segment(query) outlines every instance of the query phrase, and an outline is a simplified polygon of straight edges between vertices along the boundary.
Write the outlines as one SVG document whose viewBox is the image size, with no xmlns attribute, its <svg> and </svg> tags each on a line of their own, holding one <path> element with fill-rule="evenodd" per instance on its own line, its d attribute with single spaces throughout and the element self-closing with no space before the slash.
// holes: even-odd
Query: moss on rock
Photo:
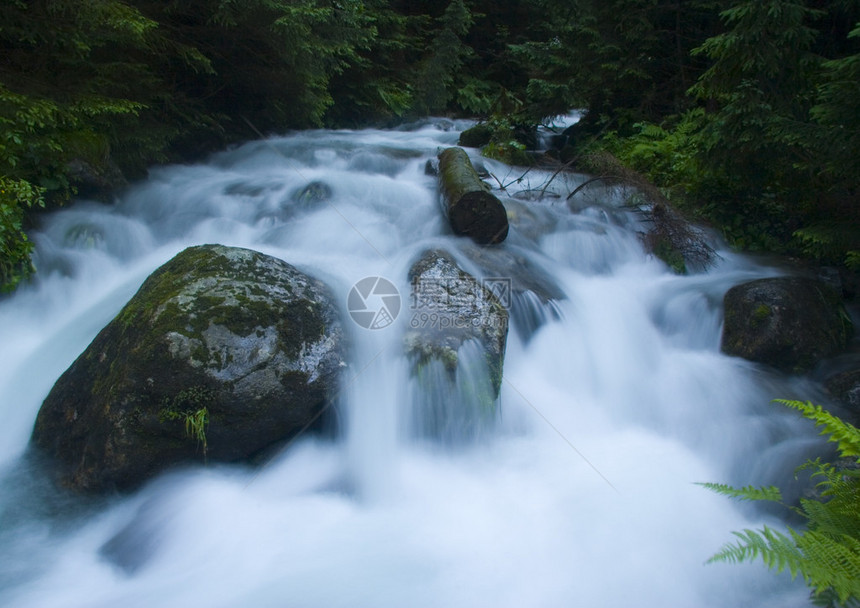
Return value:
<svg viewBox="0 0 860 608">
<path fill-rule="evenodd" d="M 38 414 L 32 441 L 60 463 L 59 476 L 64 484 L 83 491 L 133 487 L 173 464 L 200 459 L 195 446 L 171 412 L 208 410 L 208 460 L 232 461 L 245 459 L 298 432 L 317 419 L 336 389 L 346 350 L 337 309 L 325 286 L 280 260 L 250 250 L 209 245 L 186 249 L 153 273 L 113 321 L 103 329 L 88 348 L 58 380 Z"/>
<path fill-rule="evenodd" d="M 850 320 L 845 312 L 840 295 L 833 289 L 820 281 L 798 277 L 778 277 L 758 280 L 736 286 L 728 291 L 724 299 L 724 324 L 721 349 L 728 354 L 767 364 L 787 372 L 802 373 L 811 369 L 824 358 L 835 354 L 846 347 L 853 330 Z"/>
</svg>

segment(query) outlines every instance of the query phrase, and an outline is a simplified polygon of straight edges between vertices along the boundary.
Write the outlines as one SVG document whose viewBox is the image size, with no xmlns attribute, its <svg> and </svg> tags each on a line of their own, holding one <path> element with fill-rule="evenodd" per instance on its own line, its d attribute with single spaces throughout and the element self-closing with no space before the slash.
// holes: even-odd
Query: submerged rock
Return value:
<svg viewBox="0 0 860 608">
<path fill-rule="evenodd" d="M 451 255 L 441 250 L 430 250 L 411 266 L 409 276 L 412 286 L 412 317 L 405 338 L 406 350 L 418 391 L 415 397 L 420 430 L 431 435 L 450 437 L 469 436 L 493 414 L 500 389 L 508 327 L 508 312 L 496 296 L 482 283 L 461 269 Z"/>
<path fill-rule="evenodd" d="M 546 323 L 560 318 L 560 312 L 557 303 L 567 298 L 554 279 L 525 256 L 519 254 L 510 249 L 480 247 L 472 244 L 465 244 L 459 248 L 482 272 L 484 286 L 490 289 L 510 313 L 516 330 L 523 340 L 529 340 L 535 332 Z"/>
<path fill-rule="evenodd" d="M 517 253 L 513 250 L 481 247 L 471 244 L 464 244 L 459 249 L 483 271 L 486 277 L 492 277 L 496 280 L 505 280 L 513 293 L 532 292 L 543 302 L 565 299 L 565 295 L 554 279 L 545 271 L 538 267 L 525 256 Z"/>
<path fill-rule="evenodd" d="M 291 195 L 290 200 L 302 206 L 313 207 L 319 203 L 327 201 L 331 199 L 333 195 L 332 188 L 324 182 L 318 181 L 313 181 L 294 191 Z"/>
<path fill-rule="evenodd" d="M 536 201 L 542 196 L 540 192 L 526 192 L 514 198 L 508 198 L 504 200 L 510 226 L 517 230 L 518 234 L 536 242 L 546 235 L 555 232 L 559 226 L 558 217 L 549 206 L 525 202 L 531 195 Z"/>
<path fill-rule="evenodd" d="M 86 350 L 58 380 L 40 409 L 32 437 L 33 443 L 58 462 L 61 483 L 77 490 L 130 489 L 174 464 L 191 461 L 236 461 L 250 458 L 315 424 L 335 393 L 344 363 L 344 335 L 335 304 L 324 286 L 283 261 L 251 250 L 210 245 L 187 248 L 153 273 L 115 319 L 102 330 Z"/>
<path fill-rule="evenodd" d="M 829 286 L 817 280 L 797 277 L 780 277 L 752 281 L 731 288 L 724 297 L 724 326 L 722 338 L 722 351 L 728 354 L 767 364 L 784 371 L 798 373 L 808 371 L 824 358 L 837 353 L 845 348 L 854 328 L 843 306 L 839 294 Z"/>
</svg>

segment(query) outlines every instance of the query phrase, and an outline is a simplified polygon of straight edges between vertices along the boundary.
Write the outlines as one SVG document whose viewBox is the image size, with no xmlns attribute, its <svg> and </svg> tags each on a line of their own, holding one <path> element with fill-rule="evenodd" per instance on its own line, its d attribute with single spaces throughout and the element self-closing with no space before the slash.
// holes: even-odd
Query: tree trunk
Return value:
<svg viewBox="0 0 860 608">
<path fill-rule="evenodd" d="M 487 187 L 477 174 L 471 163 L 467 154 L 462 148 L 455 147 L 443 150 L 439 155 L 439 184 L 449 222 L 455 234 L 471 237 L 478 244 L 497 244 L 504 241 L 508 233 L 508 223 L 506 210 L 500 200 L 489 192 Z"/>
</svg>

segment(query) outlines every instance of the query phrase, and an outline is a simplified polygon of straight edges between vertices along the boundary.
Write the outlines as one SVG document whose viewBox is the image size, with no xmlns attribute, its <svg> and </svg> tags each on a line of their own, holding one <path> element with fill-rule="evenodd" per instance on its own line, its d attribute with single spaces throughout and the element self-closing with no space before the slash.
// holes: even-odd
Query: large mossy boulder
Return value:
<svg viewBox="0 0 860 608">
<path fill-rule="evenodd" d="M 94 491 L 131 489 L 163 470 L 178 463 L 212 461 L 230 462 L 250 459 L 317 423 L 337 389 L 345 358 L 344 334 L 336 307 L 325 286 L 281 260 L 246 249 L 207 245 L 188 248 L 154 272 L 118 315 L 59 379 L 40 408 L 32 437 L 34 444 L 58 463 L 60 483 L 77 490 Z"/>
<path fill-rule="evenodd" d="M 779 277 L 752 281 L 731 288 L 724 297 L 724 327 L 722 337 L 722 350 L 727 354 L 770 365 L 783 371 L 801 373 L 809 370 L 824 358 L 835 354 L 845 348 L 853 330 L 850 319 L 845 311 L 839 294 L 829 286 L 817 280 L 799 277 Z"/>
<path fill-rule="evenodd" d="M 508 327 L 508 311 L 489 287 L 463 270 L 449 253 L 439 250 L 431 250 L 424 253 L 412 266 L 409 273 L 411 284 L 412 316 L 405 337 L 406 352 L 417 391 L 412 401 L 415 408 L 420 433 L 450 439 L 457 439 L 473 436 L 494 417 L 501 384 Z"/>
</svg>

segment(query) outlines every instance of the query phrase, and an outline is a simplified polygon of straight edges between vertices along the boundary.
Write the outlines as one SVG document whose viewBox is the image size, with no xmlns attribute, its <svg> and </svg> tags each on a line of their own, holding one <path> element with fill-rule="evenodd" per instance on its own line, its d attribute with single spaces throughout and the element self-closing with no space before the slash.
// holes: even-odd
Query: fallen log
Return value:
<svg viewBox="0 0 860 608">
<path fill-rule="evenodd" d="M 489 188 L 480 178 L 471 163 L 467 154 L 461 147 L 444 149 L 439 155 L 439 168 L 438 175 L 440 190 L 449 222 L 455 234 L 470 237 L 478 244 L 497 244 L 504 241 L 508 233 L 508 222 L 506 210 L 500 200 L 489 192 Z"/>
</svg>

